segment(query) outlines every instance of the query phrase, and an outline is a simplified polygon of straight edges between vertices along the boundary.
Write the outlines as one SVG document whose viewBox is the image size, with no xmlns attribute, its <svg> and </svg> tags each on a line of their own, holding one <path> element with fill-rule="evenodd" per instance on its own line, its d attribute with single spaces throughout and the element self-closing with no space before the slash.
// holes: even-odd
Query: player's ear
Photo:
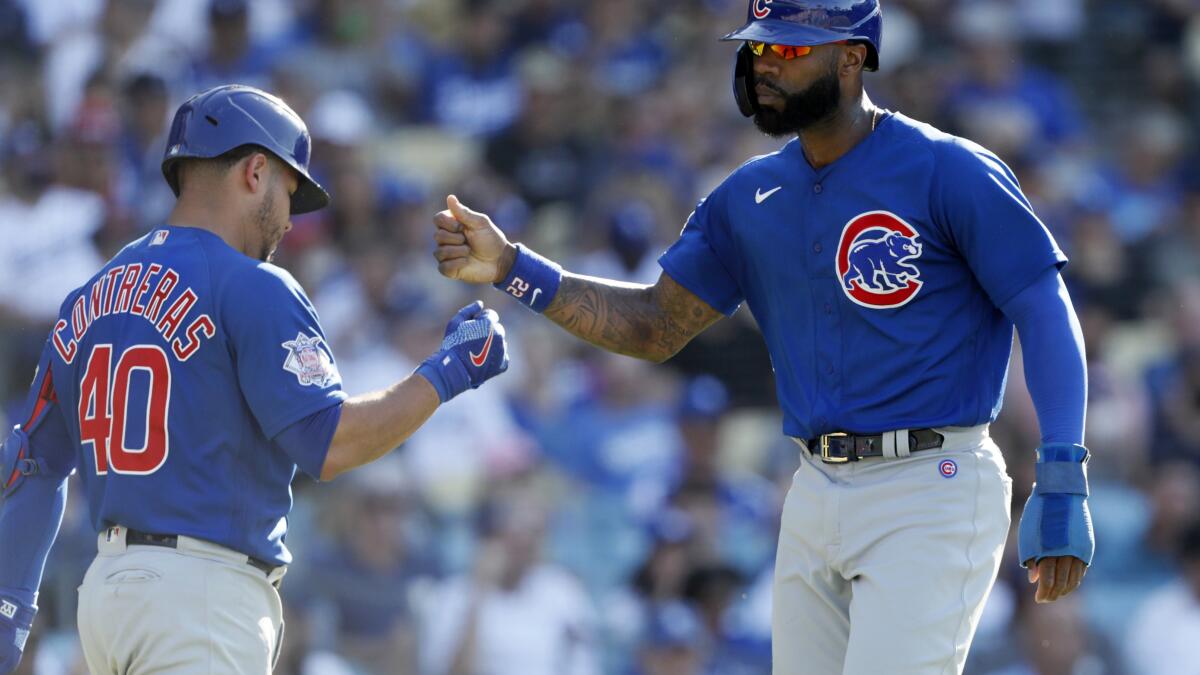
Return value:
<svg viewBox="0 0 1200 675">
<path fill-rule="evenodd" d="M 840 63 L 840 69 L 843 74 L 849 75 L 863 70 L 868 53 L 868 48 L 866 44 L 859 42 L 851 42 L 841 46 Z"/>
<path fill-rule="evenodd" d="M 265 188 L 270 174 L 270 160 L 264 153 L 254 152 L 247 157 L 241 171 L 242 177 L 251 191 L 256 193 Z"/>
</svg>

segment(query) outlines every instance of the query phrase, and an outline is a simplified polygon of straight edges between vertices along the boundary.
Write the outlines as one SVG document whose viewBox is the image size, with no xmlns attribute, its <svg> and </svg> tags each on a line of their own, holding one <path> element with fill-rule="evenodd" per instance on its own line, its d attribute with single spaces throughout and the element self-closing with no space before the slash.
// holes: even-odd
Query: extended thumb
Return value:
<svg viewBox="0 0 1200 675">
<path fill-rule="evenodd" d="M 464 225 L 473 228 L 477 228 L 483 226 L 483 218 L 482 214 L 475 212 L 460 202 L 456 195 L 451 194 L 447 198 L 447 205 L 455 219 Z"/>
</svg>

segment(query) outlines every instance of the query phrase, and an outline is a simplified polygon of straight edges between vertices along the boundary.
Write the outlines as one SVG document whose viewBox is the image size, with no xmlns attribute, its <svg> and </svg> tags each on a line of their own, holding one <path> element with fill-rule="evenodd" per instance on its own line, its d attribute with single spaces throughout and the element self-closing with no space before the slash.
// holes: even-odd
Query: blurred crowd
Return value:
<svg viewBox="0 0 1200 675">
<path fill-rule="evenodd" d="M 770 585 L 778 516 L 797 456 L 781 436 L 769 360 L 747 312 L 720 322 L 662 367 L 589 348 L 493 291 L 442 280 L 432 258 L 431 217 L 450 192 L 572 271 L 648 283 L 696 201 L 746 158 L 778 147 L 735 111 L 729 83 L 734 46 L 716 41 L 745 18 L 740 0 L 0 0 L 0 398 L 9 414 L 20 403 L 58 303 L 126 242 L 162 222 L 174 200 L 158 169 L 170 114 L 185 97 L 221 82 L 253 84 L 282 96 L 306 119 L 314 137 L 314 173 L 335 199 L 325 211 L 297 217 L 277 256 L 313 297 L 349 393 L 369 392 L 402 377 L 435 348 L 451 312 L 477 296 L 502 312 L 513 349 L 510 373 L 446 405 L 399 452 L 323 487 L 299 478 L 287 542 L 297 557 L 282 586 L 288 628 L 277 673 L 461 675 L 736 675 L 770 673 Z M 970 675 L 1192 675 L 1200 673 L 1200 157 L 1200 7 L 1195 0 L 886 0 L 882 70 L 865 81 L 876 103 L 973 139 L 1011 164 L 1036 210 L 1072 260 L 1065 272 L 1087 339 L 1090 385 L 1087 433 L 1097 554 L 1081 591 L 1052 605 L 1035 605 L 1011 543 L 968 664 Z M 95 550 L 77 487 L 47 572 L 29 668 L 41 674 L 84 673 L 74 633 L 75 588 Z M 1015 350 L 1005 411 L 993 429 L 1015 481 L 1014 524 L 1030 488 L 1037 426 Z"/>
</svg>

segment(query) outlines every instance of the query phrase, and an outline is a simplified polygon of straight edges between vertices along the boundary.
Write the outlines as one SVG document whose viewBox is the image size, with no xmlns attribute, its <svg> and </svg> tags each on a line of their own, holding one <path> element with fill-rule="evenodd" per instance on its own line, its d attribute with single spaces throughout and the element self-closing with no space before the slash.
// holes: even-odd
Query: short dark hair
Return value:
<svg viewBox="0 0 1200 675">
<path fill-rule="evenodd" d="M 262 146 L 255 144 L 243 144 L 212 158 L 186 158 L 178 161 L 174 169 L 176 180 L 182 194 L 183 188 L 183 176 L 193 168 L 203 168 L 215 173 L 224 174 L 239 162 L 255 153 L 263 153 L 269 158 L 275 157 L 271 152 Z"/>
</svg>

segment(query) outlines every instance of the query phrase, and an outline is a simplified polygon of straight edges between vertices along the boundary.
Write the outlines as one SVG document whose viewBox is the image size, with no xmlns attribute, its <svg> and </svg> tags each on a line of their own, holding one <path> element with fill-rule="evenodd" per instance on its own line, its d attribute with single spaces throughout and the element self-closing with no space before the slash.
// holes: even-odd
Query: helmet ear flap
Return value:
<svg viewBox="0 0 1200 675">
<path fill-rule="evenodd" d="M 753 67 L 753 55 L 748 45 L 742 43 L 736 54 L 733 81 L 733 93 L 739 110 L 745 117 L 752 117 L 758 109 L 757 97 L 754 89 L 755 85 Z"/>
</svg>

